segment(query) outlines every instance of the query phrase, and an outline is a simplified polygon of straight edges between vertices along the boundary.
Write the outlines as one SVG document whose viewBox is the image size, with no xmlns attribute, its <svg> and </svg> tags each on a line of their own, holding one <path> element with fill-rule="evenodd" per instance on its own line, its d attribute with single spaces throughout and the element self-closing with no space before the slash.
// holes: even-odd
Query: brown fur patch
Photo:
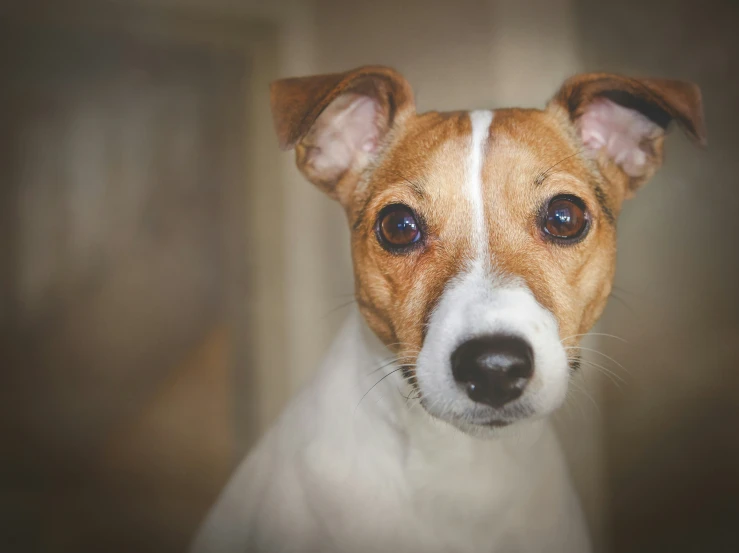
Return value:
<svg viewBox="0 0 739 553">
<path fill-rule="evenodd" d="M 415 114 L 412 93 L 407 82 L 392 69 L 369 66 L 345 73 L 279 81 L 272 87 L 272 105 L 281 147 L 296 146 L 298 165 L 305 174 L 306 145 L 301 142 L 323 110 L 340 95 L 349 92 L 371 96 L 379 104 L 382 147 L 370 166 L 351 167 L 337 180 L 314 182 L 343 204 L 350 223 L 357 300 L 370 327 L 392 350 L 413 360 L 422 346 L 430 316 L 449 281 L 464 270 L 474 255 L 475 211 L 467 192 L 465 171 L 471 143 L 471 120 L 466 112 Z M 505 279 L 523 281 L 541 304 L 557 317 L 561 338 L 587 332 L 601 314 L 610 292 L 615 266 L 615 222 L 623 201 L 655 171 L 662 159 L 663 137 L 657 137 L 647 150 L 651 169 L 637 180 L 631 179 L 609 158 L 586 159 L 578 134 L 577 119 L 593 98 L 606 97 L 641 112 L 662 126 L 675 119 L 693 139 L 704 145 L 706 136 L 699 88 L 690 83 L 657 79 L 630 79 L 616 75 L 588 74 L 569 78 L 545 110 L 506 109 L 495 112 L 483 158 L 482 189 L 490 265 Z M 551 198 L 562 193 L 577 196 L 585 203 L 591 221 L 588 235 L 576 244 L 564 245 L 543 238 L 539 214 Z M 424 234 L 423 243 L 404 254 L 394 254 L 380 246 L 374 232 L 378 212 L 391 203 L 404 203 L 416 212 Z"/>
<path fill-rule="evenodd" d="M 476 230 L 471 201 L 466 195 L 465 170 L 470 147 L 471 124 L 468 113 L 428 113 L 409 121 L 405 131 L 398 134 L 348 209 L 353 229 L 352 248 L 360 307 L 377 334 L 401 354 L 411 354 L 421 348 L 430 314 L 450 279 L 465 269 L 475 254 L 473 240 Z M 535 110 L 502 110 L 495 113 L 483 165 L 484 208 L 492 266 L 505 278 L 522 280 L 533 292 L 538 302 L 557 316 L 563 337 L 580 332 L 600 314 L 607 298 L 615 251 L 615 230 L 605 209 L 604 199 L 597 196 L 599 177 L 592 164 L 580 156 L 574 134 L 562 128 L 562 120 L 556 114 Z M 569 247 L 553 244 L 542 237 L 538 219 L 542 206 L 553 196 L 565 193 L 576 195 L 584 200 L 592 216 L 590 235 L 578 244 Z M 401 255 L 390 254 L 379 245 L 374 235 L 375 218 L 383 207 L 392 203 L 404 203 L 411 207 L 423 222 L 425 235 L 423 247 Z M 555 164 L 559 165 L 540 183 L 536 178 Z"/>
<path fill-rule="evenodd" d="M 459 153 L 467 149 L 471 127 L 467 113 L 427 113 L 412 120 L 378 165 L 365 187 L 358 191 L 354 203 L 360 207 L 353 210 L 348 206 L 353 229 L 352 248 L 359 303 L 377 319 L 383 319 L 373 328 L 387 344 L 392 334 L 398 351 L 420 349 L 429 315 L 449 279 L 454 275 L 469 254 L 471 243 L 462 221 L 471 218 L 468 207 L 459 198 L 464 185 L 464 156 Z M 412 208 L 421 218 L 424 232 L 423 246 L 407 254 L 395 255 L 382 248 L 375 237 L 376 216 L 383 207 L 393 203 L 403 203 Z"/>
</svg>

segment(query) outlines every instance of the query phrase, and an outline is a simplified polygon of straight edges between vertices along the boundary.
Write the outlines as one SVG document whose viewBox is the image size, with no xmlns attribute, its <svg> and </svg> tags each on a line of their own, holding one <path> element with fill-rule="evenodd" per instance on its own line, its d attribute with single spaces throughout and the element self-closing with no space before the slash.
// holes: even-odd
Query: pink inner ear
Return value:
<svg viewBox="0 0 739 553">
<path fill-rule="evenodd" d="M 578 121 L 582 141 L 591 156 L 596 157 L 602 149 L 630 177 L 644 176 L 648 169 L 648 158 L 643 146 L 663 133 L 662 128 L 637 111 L 624 107 L 604 98 L 600 98 L 591 103 Z"/>
<path fill-rule="evenodd" d="M 322 179 L 331 180 L 336 178 L 352 167 L 361 168 L 378 148 L 379 142 L 379 130 L 377 120 L 379 107 L 375 100 L 367 96 L 355 94 L 345 94 L 333 101 L 319 117 L 310 132 L 310 139 L 314 148 L 310 160 L 313 171 Z"/>
</svg>

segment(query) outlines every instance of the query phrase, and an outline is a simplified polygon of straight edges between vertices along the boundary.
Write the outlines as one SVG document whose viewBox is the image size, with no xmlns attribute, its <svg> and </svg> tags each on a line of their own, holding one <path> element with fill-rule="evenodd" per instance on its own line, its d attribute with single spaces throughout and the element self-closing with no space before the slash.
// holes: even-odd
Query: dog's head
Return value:
<svg viewBox="0 0 739 553">
<path fill-rule="evenodd" d="M 378 337 L 408 365 L 407 373 L 427 412 L 472 433 L 553 412 L 563 401 L 573 363 L 565 344 L 572 346 L 592 327 L 606 305 L 614 272 L 617 218 L 623 202 L 645 183 L 661 164 L 665 129 L 674 120 L 694 141 L 706 142 L 699 88 L 690 83 L 655 79 L 632 79 L 610 74 L 587 74 L 568 79 L 544 110 L 524 109 L 416 114 L 411 87 L 401 75 L 385 67 L 365 67 L 345 73 L 281 80 L 271 86 L 272 109 L 281 148 L 296 148 L 297 165 L 306 177 L 345 208 L 350 228 L 357 298 L 362 314 Z"/>
</svg>

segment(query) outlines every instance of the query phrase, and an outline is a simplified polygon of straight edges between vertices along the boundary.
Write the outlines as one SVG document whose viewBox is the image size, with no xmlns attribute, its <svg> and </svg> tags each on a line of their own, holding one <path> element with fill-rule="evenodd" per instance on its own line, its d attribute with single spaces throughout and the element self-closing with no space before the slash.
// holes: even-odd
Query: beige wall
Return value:
<svg viewBox="0 0 739 553">
<path fill-rule="evenodd" d="M 603 340 L 603 351 L 621 362 L 629 372 L 618 371 L 625 381 L 620 387 L 607 386 L 604 402 L 606 458 L 612 510 L 613 544 L 616 551 L 739 551 L 736 524 L 739 511 L 739 434 L 735 429 L 739 415 L 736 391 L 739 387 L 739 232 L 739 159 L 737 155 L 739 121 L 739 36 L 734 25 L 739 18 L 737 2 L 671 2 L 669 11 L 664 3 L 627 0 L 615 5 L 578 2 L 578 48 L 588 66 L 637 75 L 650 75 L 694 80 L 703 88 L 709 140 L 706 152 L 693 147 L 676 128 L 666 143 L 666 166 L 625 208 L 619 227 L 619 255 L 615 294 L 600 327 L 629 341 Z"/>
</svg>

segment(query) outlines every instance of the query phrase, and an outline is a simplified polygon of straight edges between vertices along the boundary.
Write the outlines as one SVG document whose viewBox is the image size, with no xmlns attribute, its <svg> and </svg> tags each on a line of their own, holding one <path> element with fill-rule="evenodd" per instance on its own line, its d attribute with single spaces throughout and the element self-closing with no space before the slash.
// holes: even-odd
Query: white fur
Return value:
<svg viewBox="0 0 739 553">
<path fill-rule="evenodd" d="M 424 405 L 429 412 L 467 432 L 484 435 L 502 432 L 479 425 L 496 420 L 512 422 L 524 418 L 537 418 L 551 413 L 564 402 L 569 376 L 569 368 L 566 353 L 559 339 L 558 327 L 554 316 L 538 304 L 529 290 L 517 280 L 492 276 L 482 262 L 476 262 L 470 271 L 457 276 L 448 285 L 430 319 L 427 335 L 417 361 L 416 374 Z M 458 346 L 469 339 L 494 334 L 501 334 L 521 337 L 532 346 L 535 368 L 534 375 L 519 399 L 498 409 L 476 403 L 470 400 L 463 388 L 453 378 L 450 361 L 451 355 Z"/>
<path fill-rule="evenodd" d="M 241 465 L 209 515 L 194 544 L 192 553 L 296 552 L 355 553 L 401 552 L 406 553 L 477 553 L 481 552 L 528 553 L 578 553 L 590 551 L 586 529 L 558 443 L 547 421 L 523 422 L 496 439 L 483 441 L 429 416 L 418 404 L 408 406 L 398 389 L 402 379 L 395 373 L 371 387 L 397 366 L 374 372 L 389 355 L 355 311 L 348 320 L 329 353 L 315 381 L 294 400 L 276 424 Z"/>
<path fill-rule="evenodd" d="M 482 171 L 486 144 L 493 118 L 493 112 L 488 110 L 476 110 L 469 113 L 472 128 L 469 153 L 467 158 L 465 180 L 467 197 L 471 204 L 473 210 L 474 224 L 470 229 L 474 234 L 478 257 L 484 256 L 487 249 L 487 226 L 484 214 L 484 204 L 482 180 Z"/>
</svg>

